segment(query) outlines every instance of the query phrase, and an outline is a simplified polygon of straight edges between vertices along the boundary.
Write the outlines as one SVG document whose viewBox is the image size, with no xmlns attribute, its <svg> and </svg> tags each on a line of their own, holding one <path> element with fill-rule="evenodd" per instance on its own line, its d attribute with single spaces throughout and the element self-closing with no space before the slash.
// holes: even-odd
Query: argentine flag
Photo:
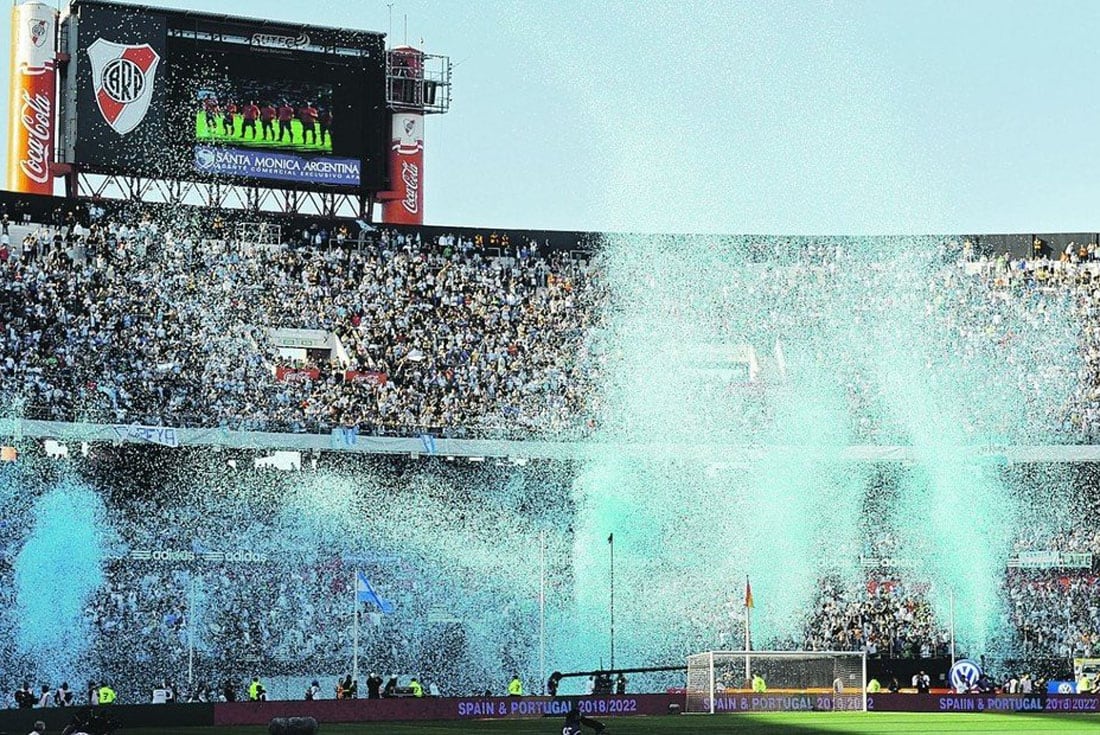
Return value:
<svg viewBox="0 0 1100 735">
<path fill-rule="evenodd" d="M 373 587 L 365 576 L 363 572 L 357 572 L 356 589 L 356 598 L 358 602 L 364 602 L 373 604 L 377 606 L 383 614 L 390 614 L 394 611 L 394 607 L 393 603 L 378 596 Z"/>
</svg>

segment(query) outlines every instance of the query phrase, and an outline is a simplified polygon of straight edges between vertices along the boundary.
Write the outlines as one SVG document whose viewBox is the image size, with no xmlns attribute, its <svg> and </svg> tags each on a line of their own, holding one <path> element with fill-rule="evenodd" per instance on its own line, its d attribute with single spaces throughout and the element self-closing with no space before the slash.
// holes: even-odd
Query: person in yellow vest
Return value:
<svg viewBox="0 0 1100 735">
<path fill-rule="evenodd" d="M 263 689 L 259 677 L 253 677 L 248 689 L 249 697 L 249 701 L 260 701 L 260 694 Z"/>
<path fill-rule="evenodd" d="M 867 693 L 872 694 L 880 693 L 882 689 L 879 681 L 875 678 L 871 678 L 867 685 Z"/>
<path fill-rule="evenodd" d="M 409 687 L 412 691 L 412 697 L 424 697 L 424 691 L 423 687 L 417 679 L 418 678 L 412 678 L 410 681 Z"/>
<path fill-rule="evenodd" d="M 522 683 L 518 675 L 519 674 L 514 674 L 508 685 L 507 690 L 509 696 L 523 696 L 523 690 Z"/>
<path fill-rule="evenodd" d="M 753 673 L 751 683 L 751 688 L 754 693 L 765 693 L 767 690 L 767 686 L 763 677 L 758 673 Z"/>
<path fill-rule="evenodd" d="M 115 703 L 117 696 L 116 691 L 107 683 L 103 683 L 98 690 L 98 703 L 101 705 L 109 705 Z"/>
<path fill-rule="evenodd" d="M 1087 674 L 1083 674 L 1080 680 L 1078 680 L 1077 687 L 1077 694 L 1086 694 L 1091 693 L 1092 687 L 1092 682 Z"/>
</svg>

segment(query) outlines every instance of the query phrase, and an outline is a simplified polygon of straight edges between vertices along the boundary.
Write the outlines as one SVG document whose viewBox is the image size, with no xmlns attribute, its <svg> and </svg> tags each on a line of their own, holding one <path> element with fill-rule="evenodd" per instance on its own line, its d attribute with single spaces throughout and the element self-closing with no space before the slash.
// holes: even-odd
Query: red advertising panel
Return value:
<svg viewBox="0 0 1100 735">
<path fill-rule="evenodd" d="M 275 370 L 275 377 L 277 381 L 293 382 L 316 381 L 320 375 L 319 369 L 315 367 L 299 368 L 295 368 L 287 366 L 277 366 Z"/>
<path fill-rule="evenodd" d="M 385 385 L 388 381 L 388 374 L 380 371 L 363 371 L 347 370 L 345 373 L 345 382 L 352 383 L 365 383 L 377 386 Z"/>
<path fill-rule="evenodd" d="M 395 112 L 392 116 L 391 150 L 389 156 L 389 167 L 393 197 L 383 204 L 383 221 L 388 224 L 423 225 L 423 114 L 418 112 Z"/>
<path fill-rule="evenodd" d="M 13 7 L 10 76 L 8 160 L 6 186 L 11 191 L 39 194 L 53 194 L 50 166 L 53 158 L 56 111 L 56 40 L 57 12 L 43 3 L 29 3 Z"/>
</svg>

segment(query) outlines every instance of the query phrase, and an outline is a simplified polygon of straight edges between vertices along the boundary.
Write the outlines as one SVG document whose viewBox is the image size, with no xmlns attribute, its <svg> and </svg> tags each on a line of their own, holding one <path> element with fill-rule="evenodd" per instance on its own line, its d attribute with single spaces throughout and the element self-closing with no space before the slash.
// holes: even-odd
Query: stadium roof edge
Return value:
<svg viewBox="0 0 1100 735">
<path fill-rule="evenodd" d="M 109 0 L 73 0 L 69 4 L 69 8 L 83 6 L 122 7 L 133 10 L 153 12 L 169 16 L 185 17 L 199 17 L 224 22 L 242 22 L 264 26 L 328 32 L 338 31 L 371 36 L 386 37 L 386 33 L 362 29 L 333 26 L 322 26 L 295 22 L 209 12 L 196 11 L 179 8 L 161 8 L 137 3 L 121 2 Z"/>
</svg>

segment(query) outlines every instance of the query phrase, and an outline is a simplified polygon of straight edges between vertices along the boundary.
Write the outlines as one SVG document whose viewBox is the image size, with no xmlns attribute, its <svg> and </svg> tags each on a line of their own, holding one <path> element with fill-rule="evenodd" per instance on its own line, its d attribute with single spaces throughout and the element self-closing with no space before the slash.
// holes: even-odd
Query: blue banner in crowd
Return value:
<svg viewBox="0 0 1100 735">
<path fill-rule="evenodd" d="M 357 159 L 324 157 L 309 158 L 290 153 L 217 146 L 195 146 L 195 168 L 202 173 L 269 179 L 302 183 L 360 186 L 360 163 Z"/>
</svg>

